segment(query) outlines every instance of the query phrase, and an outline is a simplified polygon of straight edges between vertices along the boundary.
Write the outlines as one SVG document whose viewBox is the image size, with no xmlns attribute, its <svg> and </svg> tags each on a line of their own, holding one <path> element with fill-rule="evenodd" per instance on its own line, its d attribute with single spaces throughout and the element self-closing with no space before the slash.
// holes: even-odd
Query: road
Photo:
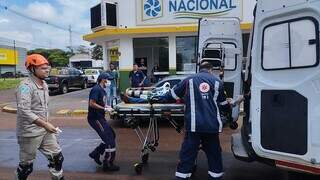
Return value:
<svg viewBox="0 0 320 180">
<path fill-rule="evenodd" d="M 160 122 L 160 145 L 156 152 L 151 154 L 149 160 L 149 164 L 145 168 L 141 176 L 136 175 L 133 168 L 133 164 L 139 160 L 140 145 L 137 137 L 132 129 L 122 127 L 120 122 L 109 121 L 116 131 L 117 137 L 117 156 L 116 163 L 120 165 L 121 169 L 119 172 L 111 173 L 104 173 L 101 169 L 96 167 L 95 163 L 88 157 L 88 153 L 97 145 L 100 143 L 100 139 L 92 129 L 88 126 L 85 116 L 75 117 L 54 117 L 51 118 L 52 123 L 60 127 L 63 131 L 59 136 L 59 140 L 65 157 L 64 168 L 66 179 L 84 180 L 115 179 L 123 180 L 130 179 L 144 180 L 165 179 L 173 179 L 178 160 L 179 148 L 184 134 L 179 134 L 166 122 Z M 220 137 L 223 151 L 223 158 L 225 174 L 224 180 L 288 180 L 287 173 L 288 172 L 255 162 L 251 163 L 247 163 L 236 160 L 233 156 L 230 150 L 230 140 L 231 134 L 236 132 L 226 128 Z M 9 180 L 13 179 L 13 172 L 18 162 L 18 150 L 17 141 L 15 135 L 15 121 L 16 115 L 0 112 L 0 180 Z M 76 105 L 83 106 L 83 103 L 75 103 L 82 99 L 85 100 L 89 91 L 87 90 L 78 91 L 65 95 L 54 96 L 52 101 L 58 106 L 64 106 L 69 103 Z M 47 163 L 45 158 L 39 153 L 34 167 L 34 173 L 30 176 L 30 180 L 43 180 L 50 179 L 47 170 Z M 196 174 L 192 179 L 202 180 L 207 179 L 207 162 L 204 153 L 200 152 L 198 158 L 198 168 Z M 319 179 L 315 177 L 307 177 L 310 179 Z"/>
</svg>

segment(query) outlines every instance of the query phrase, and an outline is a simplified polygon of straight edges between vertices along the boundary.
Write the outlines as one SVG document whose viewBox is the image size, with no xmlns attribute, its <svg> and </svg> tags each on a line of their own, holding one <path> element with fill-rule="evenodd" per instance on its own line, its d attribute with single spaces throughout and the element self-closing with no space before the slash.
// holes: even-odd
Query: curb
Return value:
<svg viewBox="0 0 320 180">
<path fill-rule="evenodd" d="M 17 109 L 7 106 L 4 106 L 2 109 L 3 112 L 16 114 L 17 113 Z"/>
<path fill-rule="evenodd" d="M 78 109 L 80 110 L 75 110 L 71 112 L 71 115 L 87 115 L 88 114 L 88 110 L 82 110 Z"/>
<path fill-rule="evenodd" d="M 72 110 L 66 109 L 61 109 L 63 110 L 59 110 L 59 111 L 55 113 L 58 115 L 70 115 L 71 111 Z"/>
</svg>

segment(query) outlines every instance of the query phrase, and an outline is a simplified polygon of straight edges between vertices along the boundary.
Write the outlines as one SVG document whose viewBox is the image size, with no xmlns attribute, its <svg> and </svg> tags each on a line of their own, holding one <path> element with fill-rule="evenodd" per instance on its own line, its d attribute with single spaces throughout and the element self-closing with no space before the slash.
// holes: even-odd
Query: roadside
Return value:
<svg viewBox="0 0 320 180">
<path fill-rule="evenodd" d="M 16 78 L 0 78 L 0 90 L 2 90 L 14 88 L 19 84 L 22 79 Z"/>
</svg>

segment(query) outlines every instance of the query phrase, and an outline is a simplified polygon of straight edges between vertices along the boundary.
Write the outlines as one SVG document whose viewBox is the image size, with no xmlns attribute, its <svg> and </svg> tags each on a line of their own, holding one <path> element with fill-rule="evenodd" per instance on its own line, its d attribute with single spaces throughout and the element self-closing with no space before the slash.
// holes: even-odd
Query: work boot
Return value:
<svg viewBox="0 0 320 180">
<path fill-rule="evenodd" d="M 104 163 L 103 166 L 103 171 L 108 172 L 112 172 L 121 170 L 120 169 L 120 167 L 116 165 L 115 165 L 112 163 Z"/>
<path fill-rule="evenodd" d="M 92 158 L 100 167 L 102 164 L 102 162 L 100 160 L 100 154 L 95 152 L 94 150 L 93 152 L 89 153 L 89 157 Z"/>
</svg>

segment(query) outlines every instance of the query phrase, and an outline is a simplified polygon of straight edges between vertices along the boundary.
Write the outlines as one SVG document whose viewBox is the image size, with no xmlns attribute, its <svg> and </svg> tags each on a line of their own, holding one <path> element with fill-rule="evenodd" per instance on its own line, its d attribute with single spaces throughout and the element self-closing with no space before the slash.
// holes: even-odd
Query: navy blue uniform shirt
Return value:
<svg viewBox="0 0 320 180">
<path fill-rule="evenodd" d="M 135 72 L 133 71 L 131 71 L 129 75 L 129 78 L 131 78 L 131 86 L 134 87 L 139 87 L 139 85 L 142 81 L 144 79 L 145 75 L 142 71 L 139 70 Z"/>
<path fill-rule="evenodd" d="M 91 89 L 89 97 L 89 101 L 92 100 L 93 100 L 99 105 L 103 107 L 105 107 L 106 101 L 106 93 L 104 89 L 98 84 L 97 84 Z M 104 118 L 105 116 L 105 111 L 102 109 L 96 109 L 89 106 L 88 111 L 88 119 L 95 119 Z"/>
<path fill-rule="evenodd" d="M 198 73 L 190 76 L 178 84 L 168 93 L 163 97 L 168 100 L 173 98 L 177 100 L 178 99 L 183 98 L 185 103 L 185 123 L 186 131 L 189 132 L 214 133 L 218 133 L 222 131 L 222 127 L 223 125 L 220 118 L 219 106 L 227 106 L 226 97 L 223 88 L 223 82 L 215 76 L 211 74 L 206 70 L 202 70 Z"/>
</svg>

